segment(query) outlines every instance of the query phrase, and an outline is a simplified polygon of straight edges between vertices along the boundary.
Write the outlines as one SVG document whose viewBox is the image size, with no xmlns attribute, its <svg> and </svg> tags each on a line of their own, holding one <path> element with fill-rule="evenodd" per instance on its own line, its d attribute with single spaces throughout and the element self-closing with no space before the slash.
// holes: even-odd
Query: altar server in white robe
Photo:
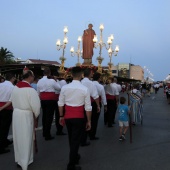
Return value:
<svg viewBox="0 0 170 170">
<path fill-rule="evenodd" d="M 11 101 L 14 109 L 13 114 L 13 139 L 14 145 L 15 161 L 19 167 L 20 165 L 22 169 L 22 170 L 26 170 L 28 169 L 28 165 L 32 163 L 33 161 L 33 152 L 35 135 L 34 134 L 34 119 L 37 118 L 40 113 L 40 100 L 38 95 L 36 91 L 32 88 L 30 84 L 32 83 L 34 79 L 34 75 L 32 71 L 28 70 L 23 76 L 23 81 L 19 82 L 14 88 L 13 92 L 12 92 L 10 101 Z M 10 103 L 9 101 L 6 105 L 6 106 Z"/>
</svg>

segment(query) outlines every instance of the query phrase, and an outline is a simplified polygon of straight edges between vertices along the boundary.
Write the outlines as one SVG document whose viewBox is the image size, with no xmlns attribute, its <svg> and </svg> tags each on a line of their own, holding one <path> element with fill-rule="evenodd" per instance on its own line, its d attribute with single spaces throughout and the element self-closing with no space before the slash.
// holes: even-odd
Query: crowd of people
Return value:
<svg viewBox="0 0 170 170">
<path fill-rule="evenodd" d="M 42 124 L 43 128 L 42 133 L 44 140 L 48 141 L 54 139 L 51 133 L 51 126 L 55 116 L 56 130 L 56 135 L 66 135 L 63 131 L 63 126 L 66 125 L 67 129 L 70 149 L 69 156 L 69 162 L 66 169 L 70 170 L 81 169 L 81 167 L 77 165 L 81 157 L 78 152 L 80 146 L 84 147 L 90 145 L 89 139 L 92 141 L 99 140 L 99 137 L 96 136 L 99 117 L 100 117 L 101 109 L 104 108 L 104 124 L 110 129 L 115 123 L 115 116 L 117 111 L 120 129 L 120 135 L 118 139 L 121 141 L 125 140 L 125 136 L 129 126 L 128 118 L 128 114 L 130 114 L 130 109 L 126 103 L 126 98 L 119 96 L 121 91 L 124 93 L 130 90 L 137 95 L 139 92 L 141 97 L 140 86 L 133 85 L 132 83 L 126 84 L 124 83 L 118 84 L 117 79 L 112 77 L 109 77 L 106 84 L 101 84 L 101 73 L 93 73 L 89 67 L 84 70 L 79 67 L 73 67 L 71 71 L 73 80 L 68 84 L 64 79 L 60 78 L 57 72 L 51 76 L 51 72 L 49 68 L 44 68 L 44 75 L 42 78 L 38 79 L 30 69 L 23 72 L 22 81 L 15 82 L 17 81 L 13 73 L 7 73 L 5 79 L 0 84 L 0 154 L 4 154 L 10 152 L 10 150 L 6 148 L 13 143 L 7 139 L 12 120 L 13 139 L 15 158 L 15 163 L 24 170 L 27 170 L 29 164 L 33 163 L 33 155 L 34 151 L 33 148 L 37 149 L 36 144 L 36 136 L 35 129 L 38 125 L 39 114 L 42 112 Z M 143 93 L 144 88 L 142 88 Z"/>
</svg>

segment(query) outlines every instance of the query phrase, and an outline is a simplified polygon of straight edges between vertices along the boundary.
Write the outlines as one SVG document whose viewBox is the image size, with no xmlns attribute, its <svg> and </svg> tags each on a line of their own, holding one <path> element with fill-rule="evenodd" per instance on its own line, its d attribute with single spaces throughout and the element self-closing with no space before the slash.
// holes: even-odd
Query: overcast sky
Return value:
<svg viewBox="0 0 170 170">
<path fill-rule="evenodd" d="M 154 75 L 154 80 L 163 80 L 170 72 L 170 8 L 170 0 L 59 0 L 0 0 L 0 4 L 1 8 L 0 13 L 0 47 L 4 47 L 13 52 L 14 56 L 25 60 L 31 58 L 38 59 L 55 60 L 59 61 L 62 51 L 56 51 L 56 39 L 63 39 L 63 27 L 67 25 L 69 30 L 68 35 L 69 41 L 66 50 L 66 66 L 73 66 L 77 61 L 77 57 L 71 57 L 70 52 L 70 47 L 72 46 L 77 47 L 77 37 L 83 34 L 83 30 L 87 28 L 88 23 L 91 22 L 94 26 L 93 28 L 98 36 L 99 40 L 99 27 L 100 23 L 103 23 L 105 28 L 103 34 L 105 43 L 107 41 L 107 37 L 112 33 L 115 37 L 113 47 L 119 44 L 120 51 L 117 57 L 113 57 L 114 66 L 118 63 L 128 63 L 130 62 L 136 65 L 146 66 Z M 103 54 L 104 60 L 102 64 L 105 67 L 109 61 L 107 51 L 103 48 Z M 100 49 L 96 49 L 93 58 L 93 64 L 97 65 L 96 57 L 97 57 Z"/>
</svg>

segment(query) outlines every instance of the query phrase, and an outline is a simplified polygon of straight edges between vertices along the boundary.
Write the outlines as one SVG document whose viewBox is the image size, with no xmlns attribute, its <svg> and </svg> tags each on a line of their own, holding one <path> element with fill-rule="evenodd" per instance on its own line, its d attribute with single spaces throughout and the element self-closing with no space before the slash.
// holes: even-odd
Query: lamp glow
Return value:
<svg viewBox="0 0 170 170">
<path fill-rule="evenodd" d="M 57 46 L 60 46 L 61 43 L 59 39 L 58 39 L 56 43 Z"/>
<path fill-rule="evenodd" d="M 104 25 L 102 24 L 101 23 L 99 29 L 102 30 L 104 30 Z"/>
<path fill-rule="evenodd" d="M 67 33 L 68 32 L 68 28 L 69 27 L 65 26 L 63 31 L 65 32 L 63 33 Z"/>
</svg>

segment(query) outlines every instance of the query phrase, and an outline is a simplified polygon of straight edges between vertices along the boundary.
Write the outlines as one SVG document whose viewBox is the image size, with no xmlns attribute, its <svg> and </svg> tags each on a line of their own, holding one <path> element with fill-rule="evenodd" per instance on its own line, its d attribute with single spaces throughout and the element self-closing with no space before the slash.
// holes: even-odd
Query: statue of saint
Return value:
<svg viewBox="0 0 170 170">
<path fill-rule="evenodd" d="M 95 31 L 92 29 L 93 25 L 91 24 L 89 24 L 88 27 L 88 29 L 84 30 L 83 36 L 82 39 L 83 49 L 83 53 L 82 57 L 84 60 L 84 64 L 92 64 L 92 60 L 93 52 L 94 44 L 93 39 L 95 34 L 96 35 Z"/>
</svg>

